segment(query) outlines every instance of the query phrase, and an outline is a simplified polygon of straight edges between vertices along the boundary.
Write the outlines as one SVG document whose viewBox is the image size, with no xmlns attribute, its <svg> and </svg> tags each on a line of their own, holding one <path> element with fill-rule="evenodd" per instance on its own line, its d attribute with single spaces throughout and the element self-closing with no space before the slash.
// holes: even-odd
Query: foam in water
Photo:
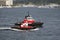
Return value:
<svg viewBox="0 0 60 40">
<path fill-rule="evenodd" d="M 11 27 L 0 27 L 0 31 L 2 29 L 11 29 Z"/>
<path fill-rule="evenodd" d="M 38 28 L 28 30 L 26 30 L 14 29 L 10 27 L 0 27 L 0 30 L 5 30 L 9 29 L 7 30 L 18 31 L 35 31 L 40 29 Z"/>
</svg>

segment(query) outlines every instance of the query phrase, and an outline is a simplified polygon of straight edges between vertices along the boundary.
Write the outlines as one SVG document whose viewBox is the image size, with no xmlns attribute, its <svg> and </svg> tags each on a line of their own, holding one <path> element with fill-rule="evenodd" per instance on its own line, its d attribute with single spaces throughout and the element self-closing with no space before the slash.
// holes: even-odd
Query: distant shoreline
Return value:
<svg viewBox="0 0 60 40">
<path fill-rule="evenodd" d="M 28 5 L 22 4 L 24 5 L 12 6 L 0 6 L 0 8 L 15 8 L 26 7 L 32 7 L 43 8 L 60 8 L 60 5 L 55 4 L 45 5 Z"/>
</svg>

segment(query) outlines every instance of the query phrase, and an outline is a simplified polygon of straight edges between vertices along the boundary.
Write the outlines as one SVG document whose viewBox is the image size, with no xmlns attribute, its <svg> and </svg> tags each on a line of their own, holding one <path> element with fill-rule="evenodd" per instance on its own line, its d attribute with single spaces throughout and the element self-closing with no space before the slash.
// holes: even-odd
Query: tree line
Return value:
<svg viewBox="0 0 60 40">
<path fill-rule="evenodd" d="M 41 5 L 42 4 L 43 5 L 52 3 L 59 4 L 60 4 L 60 0 L 16 0 L 15 3 L 20 4 L 18 3 L 23 4 L 30 4 Z"/>
</svg>

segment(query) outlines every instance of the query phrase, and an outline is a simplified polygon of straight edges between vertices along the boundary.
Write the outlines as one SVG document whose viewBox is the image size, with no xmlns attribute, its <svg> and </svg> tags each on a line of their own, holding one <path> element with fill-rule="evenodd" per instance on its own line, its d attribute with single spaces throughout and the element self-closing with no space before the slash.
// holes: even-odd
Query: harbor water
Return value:
<svg viewBox="0 0 60 40">
<path fill-rule="evenodd" d="M 38 8 L 34 7 L 36 8 L 26 7 L 23 7 L 19 8 L 0 8 L 0 27 L 5 27 L 3 28 L 7 27 L 11 27 L 14 26 L 14 23 L 19 22 L 21 22 L 24 18 L 26 14 L 27 16 L 29 10 L 29 14 L 37 21 L 40 21 L 44 23 L 43 26 L 43 28 L 39 28 L 39 30 L 35 31 L 19 31 L 5 30 L 0 30 L 0 40 L 60 40 L 60 8 Z"/>
</svg>

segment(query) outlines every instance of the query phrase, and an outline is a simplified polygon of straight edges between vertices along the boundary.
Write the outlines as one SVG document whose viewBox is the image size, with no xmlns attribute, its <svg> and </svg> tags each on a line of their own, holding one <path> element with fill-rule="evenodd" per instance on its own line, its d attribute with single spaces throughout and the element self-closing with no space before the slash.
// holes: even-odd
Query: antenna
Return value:
<svg viewBox="0 0 60 40">
<path fill-rule="evenodd" d="M 29 14 L 29 10 L 27 13 L 28 13 L 28 16 L 31 16 Z"/>
</svg>

